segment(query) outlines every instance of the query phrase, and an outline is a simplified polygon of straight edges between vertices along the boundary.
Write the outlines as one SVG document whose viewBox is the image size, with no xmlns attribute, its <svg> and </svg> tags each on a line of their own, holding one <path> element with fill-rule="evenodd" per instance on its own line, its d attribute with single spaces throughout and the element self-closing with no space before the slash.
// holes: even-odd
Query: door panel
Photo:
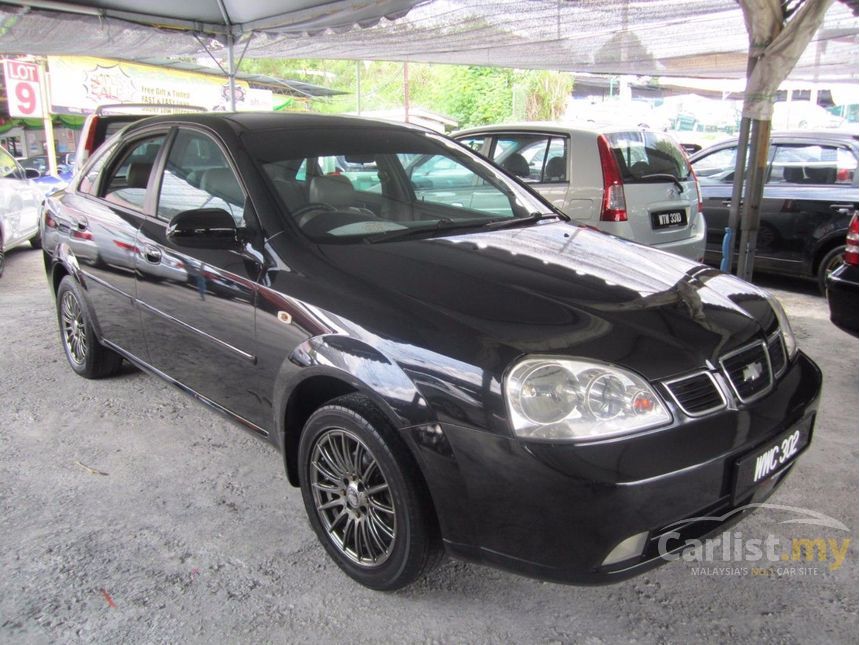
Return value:
<svg viewBox="0 0 860 645">
<path fill-rule="evenodd" d="M 228 162 L 216 143 L 206 135 L 182 130 L 176 137 L 162 175 L 157 217 L 146 219 L 138 233 L 137 244 L 140 250 L 136 263 L 138 278 L 138 296 L 150 363 L 156 368 L 218 404 L 261 427 L 270 426 L 269 414 L 248 385 L 254 381 L 257 359 L 254 325 L 257 284 L 261 269 L 253 254 L 234 250 L 180 248 L 168 239 L 166 233 L 169 220 L 181 211 L 197 208 L 221 208 L 232 214 L 238 225 L 244 227 L 246 198 Z"/>
<path fill-rule="evenodd" d="M 81 183 L 81 190 L 91 191 L 89 196 L 69 194 L 63 197 L 66 209 L 75 220 L 69 222 L 69 244 L 87 278 L 87 288 L 104 337 L 129 353 L 146 361 L 146 348 L 141 334 L 139 313 L 135 306 L 136 284 L 134 269 L 137 254 L 136 233 L 144 219 L 147 191 L 154 161 L 166 139 L 165 133 L 133 141 L 114 156 L 105 153 L 94 166 L 95 173 L 105 169 L 99 182 Z"/>
</svg>

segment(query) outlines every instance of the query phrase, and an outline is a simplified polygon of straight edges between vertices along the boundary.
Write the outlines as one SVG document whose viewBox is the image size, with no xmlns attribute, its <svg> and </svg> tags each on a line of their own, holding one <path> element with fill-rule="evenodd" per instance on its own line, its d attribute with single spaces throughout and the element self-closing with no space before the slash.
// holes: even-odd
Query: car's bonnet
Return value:
<svg viewBox="0 0 860 645">
<path fill-rule="evenodd" d="M 417 240 L 373 244 L 321 245 L 329 267 L 349 281 L 353 297 L 366 303 L 365 313 L 338 311 L 336 306 L 327 307 L 380 336 L 450 355 L 450 347 L 506 348 L 505 354 L 551 354 L 583 356 L 629 366 L 654 379 L 714 364 L 719 356 L 757 337 L 775 321 L 762 292 L 750 284 L 679 257 L 583 228 L 564 224 L 551 224 Z M 397 324 L 391 324 L 385 310 L 396 311 Z M 456 358 L 475 361 L 475 354 Z"/>
</svg>

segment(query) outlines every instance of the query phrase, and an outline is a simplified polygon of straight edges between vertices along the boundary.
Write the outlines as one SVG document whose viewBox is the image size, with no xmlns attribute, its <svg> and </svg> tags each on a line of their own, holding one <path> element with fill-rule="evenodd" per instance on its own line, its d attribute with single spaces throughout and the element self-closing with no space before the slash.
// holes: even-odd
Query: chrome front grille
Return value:
<svg viewBox="0 0 860 645">
<path fill-rule="evenodd" d="M 769 346 L 763 342 L 756 342 L 729 353 L 720 359 L 722 370 L 739 401 L 746 403 L 754 400 L 766 394 L 769 390 L 773 382 L 773 371 L 771 365 Z"/>
<path fill-rule="evenodd" d="M 778 330 L 770 336 L 768 340 L 768 352 L 772 370 L 775 378 L 778 378 L 783 372 L 787 364 L 787 360 L 785 348 L 781 332 Z"/>
<path fill-rule="evenodd" d="M 709 372 L 704 371 L 699 373 L 677 379 L 666 381 L 663 384 L 671 396 L 681 409 L 689 416 L 693 417 L 702 416 L 726 407 L 726 401 L 722 392 Z"/>
</svg>

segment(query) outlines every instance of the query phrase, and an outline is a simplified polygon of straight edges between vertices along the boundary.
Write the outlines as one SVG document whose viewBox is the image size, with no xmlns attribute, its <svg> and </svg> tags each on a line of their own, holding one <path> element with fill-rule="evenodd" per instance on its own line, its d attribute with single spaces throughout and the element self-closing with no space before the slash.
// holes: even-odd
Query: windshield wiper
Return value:
<svg viewBox="0 0 860 645">
<path fill-rule="evenodd" d="M 638 180 L 645 180 L 652 179 L 673 182 L 682 194 L 685 192 L 685 187 L 678 178 L 671 174 L 667 173 L 654 173 L 638 176 L 633 176 Z"/>
<path fill-rule="evenodd" d="M 458 222 L 448 217 L 442 217 L 436 221 L 435 225 L 399 229 L 385 232 L 380 234 L 365 238 L 364 242 L 370 244 L 378 243 L 415 236 L 422 234 L 432 234 L 439 231 L 466 228 L 473 228 L 482 226 L 482 222 L 468 221 L 462 221 Z"/>
<path fill-rule="evenodd" d="M 532 212 L 526 216 L 521 217 L 490 221 L 483 225 L 483 229 L 500 229 L 523 224 L 530 223 L 550 218 L 563 219 L 562 216 L 556 213 L 550 213 Z"/>
</svg>

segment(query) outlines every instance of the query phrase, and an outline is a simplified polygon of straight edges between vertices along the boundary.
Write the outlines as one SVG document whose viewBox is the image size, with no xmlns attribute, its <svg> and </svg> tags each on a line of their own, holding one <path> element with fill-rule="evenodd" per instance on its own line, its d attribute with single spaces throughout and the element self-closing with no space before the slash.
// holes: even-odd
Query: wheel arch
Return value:
<svg viewBox="0 0 860 645">
<path fill-rule="evenodd" d="M 277 442 L 283 456 L 289 483 L 298 487 L 298 445 L 305 424 L 310 415 L 327 402 L 347 394 L 359 394 L 364 396 L 374 404 L 394 428 L 398 430 L 410 425 L 410 421 L 397 412 L 388 400 L 366 384 L 351 374 L 326 366 L 311 366 L 303 369 L 287 384 L 280 389 L 281 395 L 276 397 L 275 406 L 277 417 Z"/>
<path fill-rule="evenodd" d="M 832 233 L 819 241 L 815 248 L 810 268 L 810 275 L 814 277 L 817 276 L 820 265 L 825 256 L 832 250 L 838 247 L 846 244 L 847 227 L 846 230 Z"/>
</svg>

